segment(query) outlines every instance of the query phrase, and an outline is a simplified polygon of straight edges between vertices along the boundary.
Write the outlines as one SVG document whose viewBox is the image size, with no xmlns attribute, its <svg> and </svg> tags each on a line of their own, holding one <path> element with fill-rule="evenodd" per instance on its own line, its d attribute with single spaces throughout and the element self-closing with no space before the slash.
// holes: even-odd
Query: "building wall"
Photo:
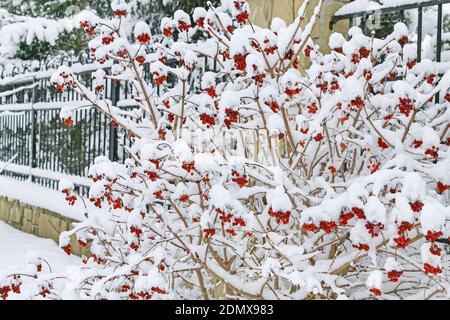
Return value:
<svg viewBox="0 0 450 320">
<path fill-rule="evenodd" d="M 303 2 L 303 0 L 247 0 L 251 9 L 251 21 L 256 25 L 263 27 L 269 27 L 273 18 L 278 17 L 283 19 L 288 23 L 293 23 L 299 9 Z M 316 43 L 320 45 L 321 50 L 326 53 L 329 52 L 328 39 L 329 35 L 333 32 L 337 32 L 346 33 L 348 29 L 348 21 L 341 21 L 336 24 L 332 30 L 329 29 L 329 23 L 331 18 L 334 14 L 343 4 L 348 3 L 348 0 L 325 0 L 320 17 L 312 33 L 312 37 Z M 307 11 L 307 16 L 310 17 L 319 0 L 312 0 Z M 304 25 L 306 24 L 308 19 L 305 19 Z"/>
</svg>

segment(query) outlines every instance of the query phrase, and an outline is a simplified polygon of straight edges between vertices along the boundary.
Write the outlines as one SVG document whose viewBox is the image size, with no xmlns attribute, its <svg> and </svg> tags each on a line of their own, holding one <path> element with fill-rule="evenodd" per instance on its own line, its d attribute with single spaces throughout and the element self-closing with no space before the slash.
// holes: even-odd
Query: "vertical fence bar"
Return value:
<svg viewBox="0 0 450 320">
<path fill-rule="evenodd" d="M 420 7 L 418 9 L 418 23 L 417 32 L 418 36 L 417 41 L 417 62 L 420 62 L 421 60 L 422 42 L 422 31 L 423 13 L 423 9 L 424 8 Z"/>
<path fill-rule="evenodd" d="M 439 4 L 438 6 L 437 25 L 437 37 L 436 42 L 437 40 L 437 46 L 436 51 L 437 49 L 436 57 L 436 62 L 441 62 L 442 41 L 442 16 L 443 12 L 442 8 L 442 4 Z"/>
<path fill-rule="evenodd" d="M 34 86 L 32 90 L 31 113 L 31 143 L 30 162 L 30 166 L 32 169 L 36 167 L 36 161 L 37 141 L 37 117 L 36 110 L 34 107 L 34 105 L 37 100 L 38 96 L 37 94 L 38 86 Z M 30 178 L 33 183 L 34 181 L 34 176 L 30 173 L 29 179 Z M 35 83 L 36 79 L 34 79 Z"/>
<path fill-rule="evenodd" d="M 118 158 L 118 139 L 117 128 L 109 123 L 107 117 L 105 117 L 105 125 L 109 125 L 109 159 L 112 161 L 116 161 Z M 116 83 L 112 78 L 111 81 L 111 101 L 113 106 L 116 106 L 120 96 L 120 83 Z"/>
<path fill-rule="evenodd" d="M 442 21 L 442 4 L 438 4 L 437 25 L 437 33 L 436 42 L 437 40 L 436 47 L 436 60 L 437 62 L 441 62 L 442 41 L 442 28 L 443 30 Z M 439 93 L 437 93 L 435 97 L 435 102 L 439 104 Z"/>
</svg>

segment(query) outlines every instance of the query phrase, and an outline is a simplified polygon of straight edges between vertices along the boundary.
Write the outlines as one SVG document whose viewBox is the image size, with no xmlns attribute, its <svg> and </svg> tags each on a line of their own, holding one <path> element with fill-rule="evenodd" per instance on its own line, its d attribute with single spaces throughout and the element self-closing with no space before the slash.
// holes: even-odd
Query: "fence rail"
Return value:
<svg viewBox="0 0 450 320">
<path fill-rule="evenodd" d="M 123 146 L 129 146 L 131 142 L 125 133 L 111 125 L 107 117 L 93 107 L 89 106 L 75 90 L 71 89 L 61 92 L 55 91 L 50 82 L 52 69 L 44 72 L 30 73 L 0 80 L 0 168 L 1 174 L 22 180 L 30 180 L 48 188 L 57 188 L 59 179 L 69 177 L 75 184 L 79 192 L 84 195 L 88 194 L 89 184 L 87 179 L 88 169 L 96 157 L 103 155 L 114 161 L 123 161 L 126 156 Z M 133 103 L 131 84 L 123 82 L 119 84 L 107 78 L 103 99 L 111 101 L 113 105 L 128 110 L 138 108 Z M 110 71 L 110 65 L 91 64 L 77 67 L 75 77 L 88 88 L 92 88 L 92 72 L 102 67 L 108 75 Z M 68 128 L 60 121 L 59 114 L 63 106 L 85 106 L 74 111 L 74 125 Z M 205 58 L 199 72 L 191 82 L 194 87 L 198 86 L 201 75 L 205 70 L 214 70 L 216 66 L 213 60 Z M 152 81 L 148 65 L 144 65 L 144 76 L 147 81 Z"/>
</svg>

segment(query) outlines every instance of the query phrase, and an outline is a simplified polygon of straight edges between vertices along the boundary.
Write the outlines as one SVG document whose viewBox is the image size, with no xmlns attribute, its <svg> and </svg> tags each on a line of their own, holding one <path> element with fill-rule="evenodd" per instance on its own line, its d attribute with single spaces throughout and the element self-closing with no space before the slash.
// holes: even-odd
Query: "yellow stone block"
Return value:
<svg viewBox="0 0 450 320">
<path fill-rule="evenodd" d="M 10 222 L 14 223 L 16 225 L 21 225 L 22 223 L 23 216 L 24 212 L 24 209 L 18 201 L 14 201 L 10 209 L 9 218 Z"/>
<path fill-rule="evenodd" d="M 9 222 L 10 209 L 11 205 L 11 204 L 6 198 L 2 197 L 1 199 L 0 197 L 0 220 L 7 222 Z"/>
<path fill-rule="evenodd" d="M 44 209 L 40 214 L 38 222 L 38 230 L 37 235 L 40 237 L 53 239 L 54 241 L 58 243 L 59 239 L 61 219 L 49 212 Z"/>
</svg>

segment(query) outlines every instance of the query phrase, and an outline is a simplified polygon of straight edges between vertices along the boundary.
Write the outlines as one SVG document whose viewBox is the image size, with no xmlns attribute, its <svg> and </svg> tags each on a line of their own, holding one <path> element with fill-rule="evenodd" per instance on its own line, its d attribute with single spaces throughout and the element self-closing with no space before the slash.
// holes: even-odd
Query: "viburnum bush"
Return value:
<svg viewBox="0 0 450 320">
<path fill-rule="evenodd" d="M 80 200 L 89 202 L 101 210 L 87 210 L 86 219 L 61 236 L 60 246 L 71 254 L 70 237 L 75 235 L 81 246 L 89 246 L 92 254 L 76 272 L 57 274 L 46 272 L 46 267 L 6 277 L 2 280 L 2 296 L 19 291 L 21 284 L 29 278 L 38 283 L 36 293 L 45 297 L 93 299 L 295 299 L 446 298 L 450 297 L 449 260 L 443 247 L 450 235 L 450 159 L 449 155 L 450 75 L 445 65 L 426 60 L 417 63 L 415 45 L 409 43 L 407 27 L 401 23 L 395 25 L 394 32 L 383 40 L 366 36 L 355 26 L 348 31 L 349 41 L 341 34 L 333 33 L 329 41 L 331 52 L 324 55 L 309 37 L 321 9 L 322 1 L 315 7 L 311 20 L 304 21 L 309 1 L 304 2 L 295 21 L 289 25 L 275 18 L 269 30 L 250 24 L 248 3 L 240 0 L 223 0 L 221 6 L 194 9 L 192 17 L 181 10 L 161 21 L 161 38 L 152 36 L 144 21 L 132 26 L 126 24 L 126 6 L 117 11 L 116 19 L 105 21 L 92 14 L 85 14 L 81 24 L 92 38 L 88 46 L 98 62 L 115 61 L 110 76 L 102 70 L 95 71 L 93 90 L 89 90 L 76 79 L 69 68 L 61 67 L 51 80 L 58 90 L 74 89 L 132 140 L 125 163 L 112 162 L 105 157 L 98 157 L 89 171 L 93 183 L 87 200 L 76 194 L 70 181 L 62 181 L 60 187 L 70 205 Z M 108 78 L 119 84 L 131 83 L 137 109 L 125 111 L 102 97 Z M 65 108 L 60 114 L 66 124 L 74 124 L 73 109 Z M 216 71 L 204 71 L 204 56 L 216 63 Z M 144 64 L 149 64 L 153 82 L 144 79 Z M 192 84 L 200 69 L 202 76 L 200 86 Z M 29 263 L 41 265 L 41 259 L 35 258 Z M 60 290 L 55 290 L 56 282 L 62 282 Z M 175 85 L 167 85 L 170 77 Z"/>
</svg>

